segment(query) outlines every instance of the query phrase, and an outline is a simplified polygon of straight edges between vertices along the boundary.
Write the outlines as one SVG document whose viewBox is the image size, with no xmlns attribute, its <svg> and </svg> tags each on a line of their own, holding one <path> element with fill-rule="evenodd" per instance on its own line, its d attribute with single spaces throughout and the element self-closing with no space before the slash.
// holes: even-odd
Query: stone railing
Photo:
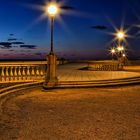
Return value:
<svg viewBox="0 0 140 140">
<path fill-rule="evenodd" d="M 21 82 L 31 82 L 36 81 L 43 80 L 47 69 L 47 61 L 23 61 L 19 62 L 0 62 L 0 83 L 4 83 Z M 58 64 L 64 64 L 67 62 L 64 62 L 58 61 Z"/>
<path fill-rule="evenodd" d="M 90 61 L 92 62 L 88 62 L 88 68 L 89 70 L 102 71 L 116 71 L 123 70 L 123 64 L 122 64 L 117 61 Z"/>
</svg>

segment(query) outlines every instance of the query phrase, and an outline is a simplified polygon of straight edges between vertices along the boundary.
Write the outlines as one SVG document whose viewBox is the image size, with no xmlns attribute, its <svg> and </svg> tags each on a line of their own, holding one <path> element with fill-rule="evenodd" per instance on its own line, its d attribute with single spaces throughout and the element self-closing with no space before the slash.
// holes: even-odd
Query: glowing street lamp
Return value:
<svg viewBox="0 0 140 140">
<path fill-rule="evenodd" d="M 49 55 L 47 57 L 47 71 L 44 84 L 43 86 L 46 90 L 46 88 L 51 88 L 55 87 L 58 83 L 57 72 L 56 74 L 57 66 L 57 57 L 54 53 L 54 47 L 53 43 L 54 37 L 54 20 L 57 15 L 59 11 L 59 9 L 58 5 L 54 3 L 50 3 L 46 8 L 45 10 L 46 14 L 50 17 L 51 21 L 51 49 Z"/>
<path fill-rule="evenodd" d="M 124 65 L 125 64 L 125 60 L 126 54 L 124 53 L 125 49 L 124 46 L 119 46 L 117 47 L 118 53 L 118 59 L 120 63 L 120 64 Z"/>
<path fill-rule="evenodd" d="M 121 55 L 124 57 L 126 57 L 126 54 Z"/>
<path fill-rule="evenodd" d="M 121 60 L 123 64 L 124 65 L 125 65 L 127 58 L 125 53 L 123 53 L 122 56 L 122 60 Z"/>
<path fill-rule="evenodd" d="M 124 40 L 126 36 L 126 35 L 124 31 L 118 31 L 116 35 L 117 39 L 120 40 Z"/>
<path fill-rule="evenodd" d="M 113 57 L 116 52 L 115 48 L 112 48 L 110 51 L 112 55 L 112 60 L 113 58 Z"/>
<path fill-rule="evenodd" d="M 114 48 L 112 49 L 111 50 L 112 55 L 116 53 L 116 51 Z"/>
<path fill-rule="evenodd" d="M 128 37 L 127 32 L 127 30 L 120 29 L 119 31 L 118 28 L 116 33 L 114 33 L 115 39 L 117 42 L 117 46 L 115 50 L 116 50 L 116 55 L 119 62 L 121 63 L 123 58 L 126 57 L 122 54 L 125 53 L 125 51 L 126 51 L 124 46 L 123 46 L 126 41 L 126 37 Z M 113 49 L 111 53 L 114 54 L 114 50 Z"/>
<path fill-rule="evenodd" d="M 117 50 L 120 52 L 124 51 L 124 47 L 122 46 L 118 46 Z"/>
<path fill-rule="evenodd" d="M 47 7 L 47 11 L 49 15 L 53 17 L 56 16 L 57 12 L 58 14 L 58 9 L 57 5 L 53 4 L 51 4 Z"/>
<path fill-rule="evenodd" d="M 53 42 L 54 34 L 53 36 L 54 32 L 54 19 L 58 13 L 59 9 L 57 5 L 53 3 L 52 3 L 48 5 L 46 9 L 46 13 L 47 13 L 51 20 L 51 49 L 50 53 L 53 53 L 53 46 L 54 48 Z"/>
</svg>

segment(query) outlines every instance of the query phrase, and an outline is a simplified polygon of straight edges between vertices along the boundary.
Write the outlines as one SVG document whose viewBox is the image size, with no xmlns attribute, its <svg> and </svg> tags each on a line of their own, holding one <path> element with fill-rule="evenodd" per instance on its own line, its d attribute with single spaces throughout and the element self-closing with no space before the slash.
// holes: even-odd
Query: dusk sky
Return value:
<svg viewBox="0 0 140 140">
<path fill-rule="evenodd" d="M 127 46 L 128 50 L 128 56 L 132 58 L 140 58 L 140 33 L 139 35 L 140 27 L 140 0 L 61 0 L 58 1 L 63 5 L 61 6 L 69 6 L 73 8 L 71 9 L 64 10 L 55 21 L 55 51 L 58 56 L 68 58 L 91 59 L 102 59 L 110 57 L 108 50 L 111 44 L 109 42 L 115 37 L 109 34 L 115 32 L 114 25 L 118 30 L 121 26 L 124 22 L 124 29 L 132 28 L 127 33 L 132 36 L 127 39 L 129 46 Z M 48 17 L 42 19 L 40 18 L 44 11 L 38 8 L 46 4 L 47 0 L 1 0 L 0 3 L 0 42 L 7 42 L 12 40 L 15 41 L 15 44 L 6 44 L 0 46 L 0 59 L 36 59 L 40 58 L 44 59 L 49 52 L 50 48 L 50 26 Z M 98 26 L 104 26 L 105 29 L 98 28 Z"/>
</svg>

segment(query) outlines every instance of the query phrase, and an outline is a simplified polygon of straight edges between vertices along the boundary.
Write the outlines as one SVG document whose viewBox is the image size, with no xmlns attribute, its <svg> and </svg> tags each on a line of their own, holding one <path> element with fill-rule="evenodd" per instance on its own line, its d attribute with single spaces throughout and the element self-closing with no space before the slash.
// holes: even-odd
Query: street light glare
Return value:
<svg viewBox="0 0 140 140">
<path fill-rule="evenodd" d="M 119 50 L 117 51 L 123 51 L 124 49 L 124 47 L 123 46 L 119 46 L 117 49 Z"/>
<path fill-rule="evenodd" d="M 115 53 L 115 49 L 112 49 L 111 52 L 114 53 Z"/>
<path fill-rule="evenodd" d="M 50 4 L 47 8 L 47 13 L 51 16 L 55 16 L 58 12 L 58 6 L 55 4 Z"/>
<path fill-rule="evenodd" d="M 124 55 L 123 53 L 123 57 L 126 57 L 125 53 Z"/>
<path fill-rule="evenodd" d="M 111 52 L 113 55 L 115 53 L 115 49 L 112 49 Z"/>
<path fill-rule="evenodd" d="M 123 31 L 119 31 L 117 34 L 117 38 L 121 40 L 123 40 L 125 37 L 125 33 Z"/>
</svg>

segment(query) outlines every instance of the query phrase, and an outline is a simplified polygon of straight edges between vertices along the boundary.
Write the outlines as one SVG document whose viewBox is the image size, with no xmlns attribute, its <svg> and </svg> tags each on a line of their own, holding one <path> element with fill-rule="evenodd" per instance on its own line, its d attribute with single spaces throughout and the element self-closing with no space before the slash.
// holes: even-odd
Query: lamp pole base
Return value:
<svg viewBox="0 0 140 140">
<path fill-rule="evenodd" d="M 47 68 L 47 72 L 45 77 L 45 81 L 43 85 L 43 88 L 47 89 L 50 88 L 55 88 L 58 84 L 58 80 L 56 71 L 57 65 L 57 57 L 54 53 L 50 53 L 47 57 L 48 63 Z"/>
</svg>

